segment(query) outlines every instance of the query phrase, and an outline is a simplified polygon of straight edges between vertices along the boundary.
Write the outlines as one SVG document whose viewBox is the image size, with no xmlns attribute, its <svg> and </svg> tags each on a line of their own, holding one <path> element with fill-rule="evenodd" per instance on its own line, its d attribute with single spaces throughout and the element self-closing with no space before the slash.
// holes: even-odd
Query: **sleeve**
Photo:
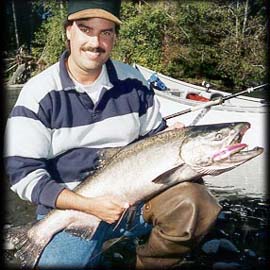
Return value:
<svg viewBox="0 0 270 270">
<path fill-rule="evenodd" d="M 45 118 L 49 117 L 44 114 L 39 106 L 39 102 L 36 96 L 31 95 L 31 89 L 24 87 L 21 92 L 17 101 L 7 121 L 5 134 L 4 155 L 5 169 L 10 181 L 12 190 L 21 198 L 32 202 L 36 204 L 40 204 L 55 208 L 55 202 L 58 195 L 64 188 L 51 178 L 47 170 L 48 163 L 48 159 L 50 155 L 51 139 L 51 130 L 46 123 Z"/>
<path fill-rule="evenodd" d="M 160 105 L 158 100 L 155 95 L 155 92 L 151 89 L 149 89 L 148 84 L 146 80 L 140 72 L 135 68 L 129 65 L 114 61 L 114 66 L 116 66 L 117 75 L 121 80 L 125 80 L 127 78 L 131 78 L 132 82 L 132 85 L 136 88 L 139 101 L 139 114 L 140 128 L 139 139 L 145 137 L 150 136 L 160 131 L 165 129 L 167 126 L 166 121 L 162 117 L 160 110 Z M 137 103 L 137 97 L 136 100 Z"/>
<path fill-rule="evenodd" d="M 146 90 L 143 91 L 140 98 L 141 99 L 140 120 L 141 127 L 140 130 L 140 137 L 147 137 L 155 134 L 163 130 L 167 127 L 167 123 L 166 122 L 162 117 L 160 110 L 160 104 L 153 90 L 151 90 L 145 87 Z"/>
</svg>

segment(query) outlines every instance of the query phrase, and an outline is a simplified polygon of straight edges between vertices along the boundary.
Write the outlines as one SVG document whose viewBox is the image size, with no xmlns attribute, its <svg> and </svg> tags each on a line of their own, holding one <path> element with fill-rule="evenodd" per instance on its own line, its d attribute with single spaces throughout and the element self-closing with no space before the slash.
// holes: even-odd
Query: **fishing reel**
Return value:
<svg viewBox="0 0 270 270">
<path fill-rule="evenodd" d="M 206 88 L 206 92 L 209 92 L 210 90 L 211 85 L 210 84 L 209 82 L 203 81 L 202 84 L 202 86 Z"/>
</svg>

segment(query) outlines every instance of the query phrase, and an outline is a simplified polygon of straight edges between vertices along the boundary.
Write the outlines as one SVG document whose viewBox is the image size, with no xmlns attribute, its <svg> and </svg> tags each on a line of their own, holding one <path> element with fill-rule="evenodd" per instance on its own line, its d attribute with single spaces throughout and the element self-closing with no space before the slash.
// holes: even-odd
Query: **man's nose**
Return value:
<svg viewBox="0 0 270 270">
<path fill-rule="evenodd" d="M 99 47 L 100 42 L 99 37 L 99 35 L 93 35 L 89 37 L 89 41 L 88 42 L 91 47 L 95 48 Z"/>
</svg>

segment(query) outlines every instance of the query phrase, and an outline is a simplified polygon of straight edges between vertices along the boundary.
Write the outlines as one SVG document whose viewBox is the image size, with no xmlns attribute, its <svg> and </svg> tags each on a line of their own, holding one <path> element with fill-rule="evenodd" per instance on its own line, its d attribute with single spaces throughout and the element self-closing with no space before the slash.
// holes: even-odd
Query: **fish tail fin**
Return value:
<svg viewBox="0 0 270 270">
<path fill-rule="evenodd" d="M 34 268 L 41 254 L 47 243 L 38 243 L 31 238 L 28 233 L 33 224 L 29 224 L 21 226 L 13 227 L 6 229 L 5 236 L 5 248 L 8 249 L 15 249 L 16 251 L 14 255 L 15 255 L 15 257 L 19 259 L 21 263 L 21 267 L 25 269 L 30 269 Z"/>
</svg>

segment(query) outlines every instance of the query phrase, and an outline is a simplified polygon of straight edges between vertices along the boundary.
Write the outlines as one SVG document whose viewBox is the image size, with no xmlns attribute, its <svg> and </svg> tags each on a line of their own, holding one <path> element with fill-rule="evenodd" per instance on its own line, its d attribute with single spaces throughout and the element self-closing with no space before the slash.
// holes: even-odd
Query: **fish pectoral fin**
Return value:
<svg viewBox="0 0 270 270">
<path fill-rule="evenodd" d="M 90 240 L 95 232 L 99 225 L 101 220 L 95 216 L 85 213 L 86 212 L 77 211 L 76 214 L 76 219 L 65 228 L 64 231 L 73 235 L 81 238 Z"/>
<path fill-rule="evenodd" d="M 91 239 L 95 231 L 96 230 L 92 228 L 94 227 L 86 226 L 71 226 L 73 227 L 69 227 L 64 230 L 65 232 L 69 233 L 74 236 L 80 237 L 84 239 Z"/>
<path fill-rule="evenodd" d="M 153 183 L 160 184 L 169 184 L 171 182 L 170 177 L 175 171 L 179 170 L 179 168 L 183 167 L 184 163 L 171 169 L 160 175 L 153 180 L 152 181 Z"/>
</svg>

